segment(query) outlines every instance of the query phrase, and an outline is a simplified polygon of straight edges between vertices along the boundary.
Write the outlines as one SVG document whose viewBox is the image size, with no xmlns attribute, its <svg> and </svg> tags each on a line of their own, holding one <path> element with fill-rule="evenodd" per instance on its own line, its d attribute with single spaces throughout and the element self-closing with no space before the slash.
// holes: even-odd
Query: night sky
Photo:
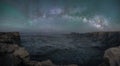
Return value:
<svg viewBox="0 0 120 66">
<path fill-rule="evenodd" d="M 0 0 L 0 31 L 10 31 L 29 32 L 37 32 L 56 33 L 61 33 L 78 32 L 85 32 L 104 31 L 116 31 L 120 30 L 120 1 L 118 0 L 4 0 Z"/>
</svg>

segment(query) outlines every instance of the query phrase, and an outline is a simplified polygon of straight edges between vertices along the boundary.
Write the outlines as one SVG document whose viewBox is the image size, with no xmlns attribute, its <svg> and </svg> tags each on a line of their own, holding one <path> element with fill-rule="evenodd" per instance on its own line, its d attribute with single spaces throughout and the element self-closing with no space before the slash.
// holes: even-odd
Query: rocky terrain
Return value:
<svg viewBox="0 0 120 66">
<path fill-rule="evenodd" d="M 0 66 L 78 66 L 74 64 L 66 65 L 57 65 L 53 64 L 51 60 L 41 61 L 43 62 L 35 61 L 30 60 L 30 58 L 29 53 L 24 49 L 26 48 L 20 47 L 20 46 L 18 42 L 20 42 L 20 37 L 19 33 L 15 32 L 14 33 L 8 32 L 10 33 L 0 33 Z"/>
<path fill-rule="evenodd" d="M 104 62 L 99 66 L 120 66 L 120 46 L 116 46 L 118 47 L 113 47 L 106 50 L 104 56 Z"/>
<path fill-rule="evenodd" d="M 119 42 L 120 36 L 120 32 L 101 32 L 85 33 L 81 34 L 77 33 L 66 34 L 58 35 L 38 35 L 30 36 L 32 35 L 27 36 L 25 35 L 21 35 L 17 32 L 11 32 L 5 33 L 1 32 L 0 35 L 0 66 L 78 66 L 99 66 L 97 65 L 104 66 L 120 66 L 120 47 L 116 47 L 120 45 L 120 40 Z M 104 59 L 103 61 L 103 57 L 104 55 Z M 114 48 L 111 48 L 112 47 Z M 75 65 L 76 64 L 78 65 Z"/>
<path fill-rule="evenodd" d="M 13 32 L 15 33 L 11 32 L 0 32 L 0 43 L 7 43 L 12 44 L 16 44 L 20 45 L 21 42 L 19 32 Z"/>
<path fill-rule="evenodd" d="M 120 44 L 119 45 L 120 41 L 119 42 L 120 38 L 120 33 L 118 30 L 117 32 L 113 31 L 114 32 L 99 32 L 85 33 L 81 34 L 79 33 L 74 33 L 68 34 L 69 37 L 74 38 L 78 38 L 79 39 L 83 37 L 84 39 L 84 37 L 88 38 L 93 41 L 96 42 L 96 41 L 100 41 L 100 43 L 106 48 L 104 49 L 115 46 L 119 46 Z"/>
<path fill-rule="evenodd" d="M 28 51 L 30 54 L 31 59 L 34 60 L 42 61 L 45 60 L 50 59 L 56 64 L 70 64 L 68 63 L 77 64 L 80 66 L 98 66 L 102 61 L 103 55 L 105 50 L 111 47 L 119 46 L 120 40 L 119 42 L 120 36 L 120 32 L 94 32 L 90 33 L 72 33 L 68 34 L 54 35 L 21 35 L 21 45 L 25 47 Z"/>
</svg>

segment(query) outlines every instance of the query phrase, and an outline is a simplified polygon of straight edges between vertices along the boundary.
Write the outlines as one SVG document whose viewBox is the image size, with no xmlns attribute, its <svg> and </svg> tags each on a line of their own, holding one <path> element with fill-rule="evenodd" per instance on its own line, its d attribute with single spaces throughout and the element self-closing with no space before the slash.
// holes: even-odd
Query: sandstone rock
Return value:
<svg viewBox="0 0 120 66">
<path fill-rule="evenodd" d="M 17 45 L 13 44 L 10 44 L 0 43 L 0 54 L 1 52 L 0 58 L 0 62 L 3 62 L 1 63 L 3 64 L 0 63 L 0 66 L 78 66 L 73 64 L 67 65 L 57 65 L 53 64 L 51 60 L 41 61 L 43 62 L 35 61 L 31 61 L 29 58 L 29 53 L 24 49 L 26 48 L 21 47 L 16 44 Z"/>
<path fill-rule="evenodd" d="M 15 44 L 11 45 L 11 44 L 0 43 L 0 53 L 6 53 L 4 52 L 9 53 L 14 52 L 18 47 L 19 46 Z"/>
<path fill-rule="evenodd" d="M 42 61 L 41 64 L 43 66 L 56 66 L 51 62 L 53 61 L 47 60 L 46 61 Z"/>
<path fill-rule="evenodd" d="M 27 56 L 28 58 L 29 54 L 24 48 L 19 47 L 19 48 L 14 51 L 13 55 L 18 57 L 22 59 L 26 59 Z"/>
<path fill-rule="evenodd" d="M 26 64 L 29 66 L 37 66 L 35 65 L 39 63 L 36 61 L 30 61 Z M 38 65 L 41 66 L 41 64 Z"/>
<path fill-rule="evenodd" d="M 118 47 L 114 47 L 106 50 L 104 56 L 104 63 L 100 66 L 120 66 L 120 46 Z"/>
<path fill-rule="evenodd" d="M 39 62 L 35 61 L 31 61 L 27 64 L 30 66 L 57 66 L 53 64 L 52 61 L 48 60 L 45 61 Z"/>
<path fill-rule="evenodd" d="M 14 44 L 10 44 L 0 43 L 0 59 L 2 63 L 1 65 L 0 63 L 0 66 L 2 65 L 3 66 L 17 66 L 23 64 L 21 63 L 25 63 L 29 61 L 29 59 L 28 55 L 29 55 L 27 51 L 23 48 L 19 47 L 19 46 Z"/>
</svg>

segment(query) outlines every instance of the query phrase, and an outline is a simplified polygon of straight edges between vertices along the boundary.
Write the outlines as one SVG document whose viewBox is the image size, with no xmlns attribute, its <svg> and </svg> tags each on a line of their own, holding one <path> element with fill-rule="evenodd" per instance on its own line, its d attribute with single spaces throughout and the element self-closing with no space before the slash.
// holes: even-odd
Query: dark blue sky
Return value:
<svg viewBox="0 0 120 66">
<path fill-rule="evenodd" d="M 71 32 L 82 32 L 101 31 L 108 31 L 119 30 L 120 28 L 120 6 L 119 8 L 120 1 L 118 0 L 4 0 L 0 2 L 0 14 L 1 12 L 0 19 L 0 31 L 11 31 L 30 32 L 58 32 L 62 33 Z"/>
</svg>

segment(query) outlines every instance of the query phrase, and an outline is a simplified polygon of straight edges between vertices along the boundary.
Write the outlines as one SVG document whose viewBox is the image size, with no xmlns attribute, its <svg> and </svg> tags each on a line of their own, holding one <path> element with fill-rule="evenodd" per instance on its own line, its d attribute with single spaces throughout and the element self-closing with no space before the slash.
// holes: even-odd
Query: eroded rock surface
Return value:
<svg viewBox="0 0 120 66">
<path fill-rule="evenodd" d="M 66 65 L 57 65 L 53 64 L 51 60 L 41 61 L 43 62 L 35 61 L 31 61 L 29 55 L 29 54 L 25 49 L 25 48 L 17 46 L 19 45 L 13 44 L 7 44 L 3 43 L 5 44 L 1 43 L 0 44 L 0 66 L 78 66 L 74 64 Z"/>
<path fill-rule="evenodd" d="M 90 66 L 88 65 L 94 66 L 98 66 L 102 61 L 103 55 L 105 50 L 111 47 L 118 46 L 120 42 L 120 33 L 119 31 L 114 32 L 110 31 L 112 32 L 99 32 L 83 33 L 73 33 L 69 34 L 55 35 L 43 35 L 39 34 L 35 35 L 29 34 L 31 35 L 22 35 L 21 38 L 22 42 L 22 46 L 26 47 L 26 48 L 29 52 L 32 60 L 36 60 L 40 61 L 50 59 L 55 63 L 58 64 L 67 64 L 71 63 L 73 64 L 77 64 L 81 66 Z"/>
<path fill-rule="evenodd" d="M 0 55 L 1 59 L 0 57 L 1 61 L 1 65 L 4 66 L 13 66 L 11 65 L 16 66 L 20 66 L 24 61 L 25 63 L 29 61 L 29 54 L 24 48 L 17 46 L 19 45 L 14 44 L 10 44 L 0 43 L 0 51 L 1 57 Z M 10 63 L 9 65 L 5 65 L 9 63 Z M 4 61 L 3 62 L 3 60 L 4 60 Z"/>
<path fill-rule="evenodd" d="M 19 32 L 0 32 L 0 43 L 4 43 L 15 44 L 19 44 L 20 46 L 20 37 Z"/>
<path fill-rule="evenodd" d="M 116 47 L 114 47 L 106 50 L 104 56 L 104 62 L 100 65 L 103 66 L 120 66 L 120 46 Z"/>
</svg>

